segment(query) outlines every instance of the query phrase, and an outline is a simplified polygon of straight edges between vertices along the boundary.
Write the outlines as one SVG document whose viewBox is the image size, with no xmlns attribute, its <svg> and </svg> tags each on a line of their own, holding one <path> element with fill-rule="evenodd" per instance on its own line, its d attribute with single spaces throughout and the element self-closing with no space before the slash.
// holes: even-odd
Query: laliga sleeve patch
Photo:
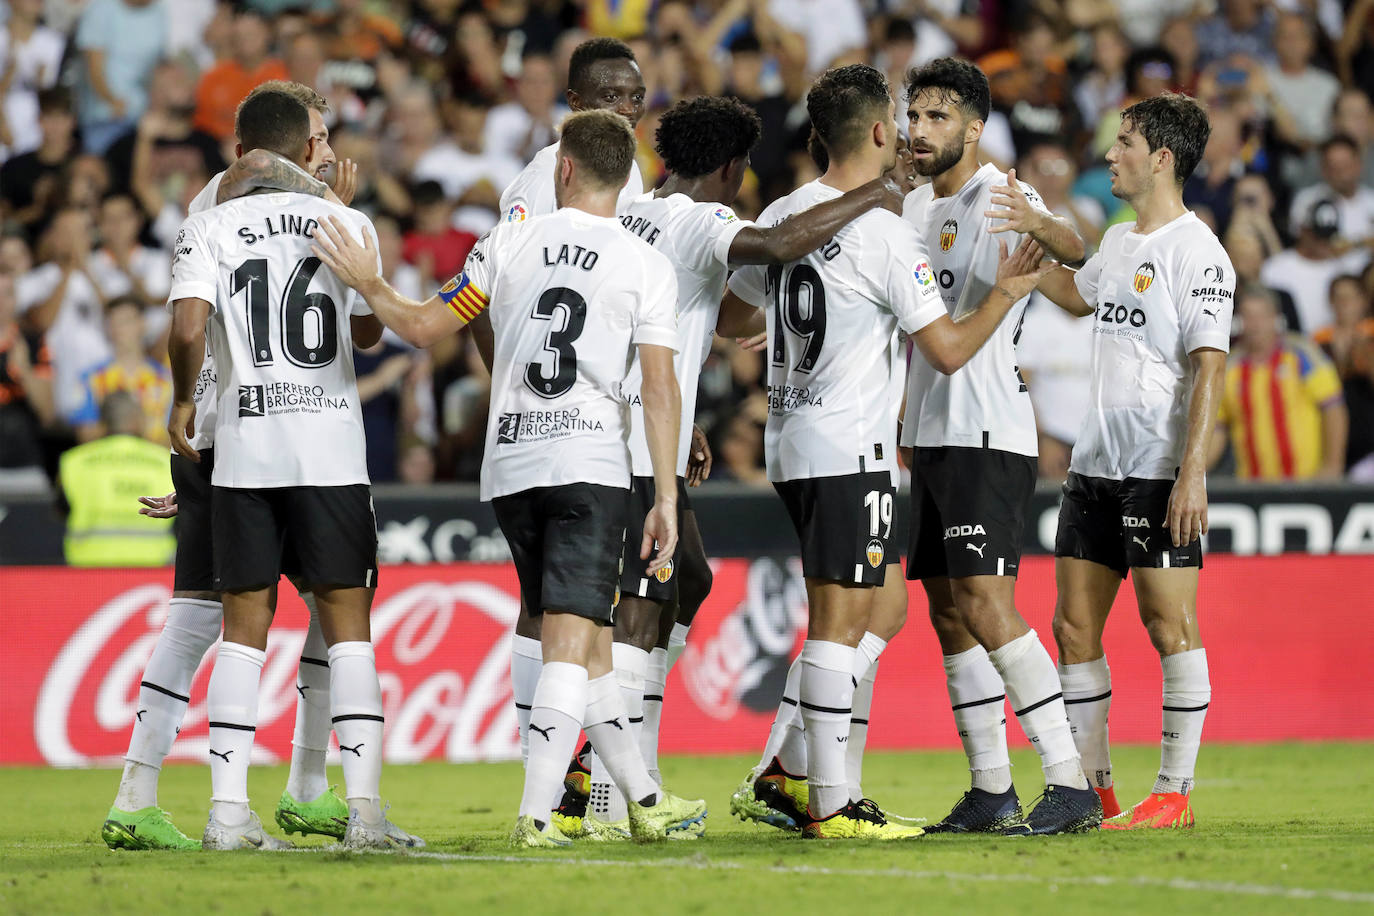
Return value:
<svg viewBox="0 0 1374 916">
<path fill-rule="evenodd" d="M 913 269 L 913 276 L 918 287 L 930 287 L 935 283 L 933 272 L 928 262 L 924 261 L 917 262 Z"/>
<path fill-rule="evenodd" d="M 526 206 L 522 202 L 517 202 L 507 209 L 505 218 L 507 222 L 522 222 L 529 217 L 528 211 Z"/>
</svg>

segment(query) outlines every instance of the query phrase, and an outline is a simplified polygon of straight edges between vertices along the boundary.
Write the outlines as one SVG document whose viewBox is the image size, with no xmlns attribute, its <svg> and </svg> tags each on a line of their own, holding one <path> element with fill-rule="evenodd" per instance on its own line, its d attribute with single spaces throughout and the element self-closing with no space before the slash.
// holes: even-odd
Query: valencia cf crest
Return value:
<svg viewBox="0 0 1374 916">
<path fill-rule="evenodd" d="M 654 573 L 655 578 L 661 583 L 666 584 L 672 578 L 674 571 L 674 565 L 671 558 L 666 565 Z"/>
<path fill-rule="evenodd" d="M 954 244 L 957 238 L 958 226 L 956 220 L 951 218 L 946 220 L 942 225 L 939 238 L 939 245 L 942 251 L 949 251 Z"/>
<path fill-rule="evenodd" d="M 1134 276 L 1133 285 L 1134 289 L 1137 294 L 1144 294 L 1152 284 L 1155 277 L 1155 270 L 1152 262 L 1144 262 L 1138 268 Z"/>
<path fill-rule="evenodd" d="M 866 549 L 866 558 L 870 566 L 875 569 L 880 567 L 883 563 L 885 555 L 885 551 L 881 540 L 874 538 L 868 542 Z"/>
</svg>

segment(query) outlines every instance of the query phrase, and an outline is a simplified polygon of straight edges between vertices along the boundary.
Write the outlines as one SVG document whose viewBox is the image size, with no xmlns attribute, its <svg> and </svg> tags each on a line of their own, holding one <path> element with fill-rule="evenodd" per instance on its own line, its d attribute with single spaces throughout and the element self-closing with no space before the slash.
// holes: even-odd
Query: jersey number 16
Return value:
<svg viewBox="0 0 1374 916">
<path fill-rule="evenodd" d="M 319 259 L 312 256 L 299 260 L 291 273 L 280 302 L 280 328 L 282 348 L 291 364 L 305 368 L 320 368 L 333 362 L 338 353 L 337 310 L 332 299 L 324 293 L 307 291 L 320 263 Z M 264 259 L 248 259 L 230 274 L 230 297 L 245 293 L 248 336 L 254 366 L 270 366 L 275 360 L 270 331 L 268 261 Z"/>
</svg>

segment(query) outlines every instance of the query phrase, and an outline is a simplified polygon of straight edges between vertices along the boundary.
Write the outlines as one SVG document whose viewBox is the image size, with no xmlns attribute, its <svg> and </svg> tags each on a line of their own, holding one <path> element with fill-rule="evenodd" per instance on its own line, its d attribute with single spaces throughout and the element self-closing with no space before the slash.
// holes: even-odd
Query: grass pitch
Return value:
<svg viewBox="0 0 1374 916">
<path fill-rule="evenodd" d="M 1094 913 L 1113 912 L 1370 912 L 1374 905 L 1374 744 L 1285 745 L 1204 747 L 1194 805 L 1199 825 L 1193 830 L 1034 839 L 930 837 L 902 844 L 812 842 L 728 817 L 728 796 L 751 762 L 741 758 L 671 758 L 664 763 L 665 778 L 684 795 L 705 795 L 712 808 L 705 839 L 655 844 L 579 845 L 570 850 L 514 851 L 505 846 L 522 783 L 518 764 L 393 766 L 384 771 L 383 788 L 398 823 L 429 840 L 421 855 L 347 854 L 313 838 L 296 853 L 118 853 L 107 850 L 97 834 L 118 782 L 117 771 L 3 770 L 7 813 L 0 828 L 0 912 L 11 914 L 108 912 L 165 913 L 519 913 L 845 913 L 934 911 Z M 865 787 L 886 809 L 936 820 L 946 812 L 965 787 L 960 753 L 871 753 L 866 760 Z M 182 765 L 166 768 L 159 800 L 188 835 L 199 836 L 209 802 L 208 768 Z M 1113 753 L 1122 804 L 1135 802 L 1149 790 L 1158 758 L 1155 748 L 1122 748 Z M 249 782 L 258 812 L 270 824 L 285 768 L 254 768 Z M 1042 784 L 1033 753 L 1012 753 L 1023 803 L 1032 801 Z"/>
</svg>

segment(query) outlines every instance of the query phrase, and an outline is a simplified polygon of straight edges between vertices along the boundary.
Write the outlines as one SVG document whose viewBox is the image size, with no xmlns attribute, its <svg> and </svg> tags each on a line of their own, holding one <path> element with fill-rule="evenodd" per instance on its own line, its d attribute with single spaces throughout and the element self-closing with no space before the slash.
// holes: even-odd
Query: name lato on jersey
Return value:
<svg viewBox="0 0 1374 916">
<path fill-rule="evenodd" d="M 543 251 L 544 264 L 549 267 L 566 266 L 576 266 L 585 271 L 593 270 L 600 257 L 598 252 L 576 245 L 562 244 L 556 254 L 551 254 L 550 246 L 544 246 Z"/>
<path fill-rule="evenodd" d="M 279 213 L 263 219 L 260 226 L 247 225 L 239 227 L 237 234 L 249 246 L 273 237 L 284 235 L 292 235 L 307 238 L 314 238 L 314 232 L 318 225 L 318 220 L 291 213 Z"/>
</svg>

